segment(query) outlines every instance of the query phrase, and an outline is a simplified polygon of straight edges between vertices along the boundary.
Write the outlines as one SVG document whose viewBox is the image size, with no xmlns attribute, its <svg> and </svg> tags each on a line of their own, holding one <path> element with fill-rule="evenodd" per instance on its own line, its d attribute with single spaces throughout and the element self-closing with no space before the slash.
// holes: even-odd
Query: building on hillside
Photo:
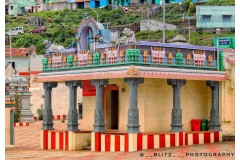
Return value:
<svg viewBox="0 0 240 160">
<path fill-rule="evenodd" d="M 16 0 L 9 0 L 8 13 L 10 15 L 17 15 L 27 13 L 32 13 L 34 12 L 35 4 L 35 0 L 20 0 L 22 1 Z"/>
<path fill-rule="evenodd" d="M 130 152 L 148 149 L 210 143 L 222 141 L 222 136 L 230 134 L 234 136 L 234 119 L 229 117 L 234 111 L 234 103 L 227 103 L 234 98 L 234 91 L 229 91 L 228 85 L 223 89 L 223 85 L 231 82 L 230 73 L 224 69 L 223 51 L 214 47 L 198 46 L 186 44 L 164 43 L 141 41 L 136 42 L 134 34 L 130 29 L 123 29 L 126 36 L 122 37 L 115 43 L 119 45 L 100 42 L 100 31 L 95 20 L 86 16 L 80 24 L 77 35 L 80 45 L 76 54 L 64 54 L 60 56 L 58 52 L 46 55 L 42 61 L 44 71 L 36 76 L 36 82 L 42 83 L 45 93 L 43 125 L 41 132 L 41 149 L 50 149 L 79 150 L 91 140 L 91 151 L 125 151 Z M 54 126 L 50 117 L 54 114 L 51 101 L 59 99 L 50 94 L 57 89 L 60 84 L 65 84 L 69 90 L 68 123 L 65 130 L 59 130 Z M 77 90 L 80 86 L 83 90 L 82 97 L 81 120 L 77 119 L 77 105 L 76 96 L 80 94 Z M 56 140 L 54 134 L 62 142 L 51 144 Z M 94 39 L 88 40 L 90 32 Z M 94 48 L 89 44 L 94 41 Z M 205 123 L 209 120 L 209 126 Z M 47 136 L 51 139 L 43 138 Z M 64 142 L 64 147 L 60 145 Z"/>
<path fill-rule="evenodd" d="M 79 8 L 82 9 L 90 7 L 93 8 L 97 8 L 106 6 L 110 3 L 106 0 L 84 0 L 86 1 L 80 0 L 44 0 L 46 1 L 39 2 L 39 3 L 41 10 L 51 10 L 55 11 L 58 10 L 69 9 L 71 10 Z"/>
<path fill-rule="evenodd" d="M 181 3 L 185 1 L 186 0 L 165 0 L 165 3 Z M 154 4 L 162 4 L 163 2 L 163 0 L 155 0 L 151 3 Z M 206 2 L 209 0 L 192 0 L 193 3 L 202 2 Z"/>
<path fill-rule="evenodd" d="M 214 29 L 218 28 L 229 29 L 235 29 L 235 6 L 196 6 L 196 28 L 204 28 L 202 29 L 209 28 Z"/>
<path fill-rule="evenodd" d="M 5 15 L 8 15 L 9 2 L 9 0 L 5 0 Z"/>
</svg>

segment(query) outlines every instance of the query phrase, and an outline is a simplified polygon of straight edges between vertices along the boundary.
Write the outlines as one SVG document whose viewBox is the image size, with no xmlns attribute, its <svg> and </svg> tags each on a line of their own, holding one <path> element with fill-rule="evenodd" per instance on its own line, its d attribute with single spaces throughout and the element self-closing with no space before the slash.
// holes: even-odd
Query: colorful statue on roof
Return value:
<svg viewBox="0 0 240 160">
<path fill-rule="evenodd" d="M 178 51 L 176 54 L 176 64 L 178 65 L 182 65 L 183 58 L 183 54 L 179 51 L 181 50 L 179 48 Z"/>
<path fill-rule="evenodd" d="M 45 55 L 43 59 L 42 58 L 43 70 L 46 70 L 48 67 L 48 57 L 47 59 Z"/>
<path fill-rule="evenodd" d="M 134 31 L 130 30 L 132 29 L 126 28 L 125 28 L 123 32 L 125 36 L 120 37 L 116 42 L 117 45 L 122 44 L 136 43 L 136 39 L 135 36 Z"/>
</svg>

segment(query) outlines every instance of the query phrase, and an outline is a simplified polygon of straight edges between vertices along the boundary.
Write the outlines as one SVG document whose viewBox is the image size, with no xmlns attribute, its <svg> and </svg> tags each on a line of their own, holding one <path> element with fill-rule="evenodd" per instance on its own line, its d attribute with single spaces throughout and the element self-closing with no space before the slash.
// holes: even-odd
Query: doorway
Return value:
<svg viewBox="0 0 240 160">
<path fill-rule="evenodd" d="M 119 128 L 119 93 L 119 87 L 115 85 L 109 85 L 104 88 L 104 110 L 105 118 L 106 130 L 118 130 Z"/>
</svg>

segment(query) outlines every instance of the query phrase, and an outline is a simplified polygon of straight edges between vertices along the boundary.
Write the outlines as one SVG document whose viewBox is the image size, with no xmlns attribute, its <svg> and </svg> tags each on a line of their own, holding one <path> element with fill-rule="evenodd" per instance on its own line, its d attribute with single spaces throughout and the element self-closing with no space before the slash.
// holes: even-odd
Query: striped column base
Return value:
<svg viewBox="0 0 240 160">
<path fill-rule="evenodd" d="M 29 122 L 23 123 L 25 122 L 18 122 L 20 123 L 16 122 L 14 123 L 14 127 L 25 126 L 29 126 L 31 124 Z"/>
<path fill-rule="evenodd" d="M 52 116 L 52 120 L 67 120 L 67 115 L 54 115 L 56 116 Z M 34 117 L 33 116 L 34 120 L 39 120 L 39 117 L 35 116 Z"/>
<path fill-rule="evenodd" d="M 150 133 L 106 133 L 92 132 L 91 137 L 91 151 L 105 152 L 106 151 L 119 152 L 117 151 L 126 152 L 131 152 L 138 151 L 146 149 L 153 149 L 169 147 L 183 146 L 185 145 L 202 144 L 220 142 L 222 141 L 222 133 L 219 131 L 201 131 L 197 132 L 172 132 Z"/>
<path fill-rule="evenodd" d="M 40 148 L 44 150 L 49 150 L 53 149 L 60 150 L 81 150 L 83 146 L 87 146 L 89 140 L 90 142 L 91 138 L 91 131 L 81 131 L 77 132 L 67 131 L 47 130 L 41 130 L 40 144 Z"/>
</svg>

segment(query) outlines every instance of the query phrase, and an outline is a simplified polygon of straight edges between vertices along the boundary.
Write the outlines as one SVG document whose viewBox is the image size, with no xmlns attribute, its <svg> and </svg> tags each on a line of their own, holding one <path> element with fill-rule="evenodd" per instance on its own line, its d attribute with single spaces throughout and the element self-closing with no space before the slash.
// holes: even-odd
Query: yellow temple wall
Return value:
<svg viewBox="0 0 240 160">
<path fill-rule="evenodd" d="M 173 90 L 171 85 L 167 85 L 167 79 L 144 79 L 144 83 L 138 85 L 138 102 L 139 116 L 140 132 L 149 132 L 170 131 L 171 127 L 171 116 L 173 105 Z M 211 100 L 211 88 L 206 86 L 206 81 L 195 81 L 187 80 L 185 85 L 181 87 L 181 103 L 182 115 L 183 131 L 191 131 L 191 119 L 206 119 L 210 120 Z M 108 84 L 116 84 L 119 88 L 119 131 L 127 131 L 128 114 L 129 102 L 129 85 L 123 81 L 125 79 L 110 79 Z M 223 134 L 228 132 L 233 133 L 234 131 L 234 116 L 233 119 L 230 115 L 234 113 L 234 104 L 233 100 L 234 96 L 232 91 L 225 91 L 225 104 L 229 104 L 231 108 L 223 106 L 220 110 L 220 123 L 222 124 Z M 96 102 L 95 96 L 91 97 L 83 97 L 83 118 L 80 122 L 80 128 L 83 128 L 85 130 L 92 130 L 94 121 L 93 117 L 94 117 L 95 102 Z M 228 110 L 226 116 L 230 118 L 233 122 L 222 122 L 222 109 Z"/>
</svg>

